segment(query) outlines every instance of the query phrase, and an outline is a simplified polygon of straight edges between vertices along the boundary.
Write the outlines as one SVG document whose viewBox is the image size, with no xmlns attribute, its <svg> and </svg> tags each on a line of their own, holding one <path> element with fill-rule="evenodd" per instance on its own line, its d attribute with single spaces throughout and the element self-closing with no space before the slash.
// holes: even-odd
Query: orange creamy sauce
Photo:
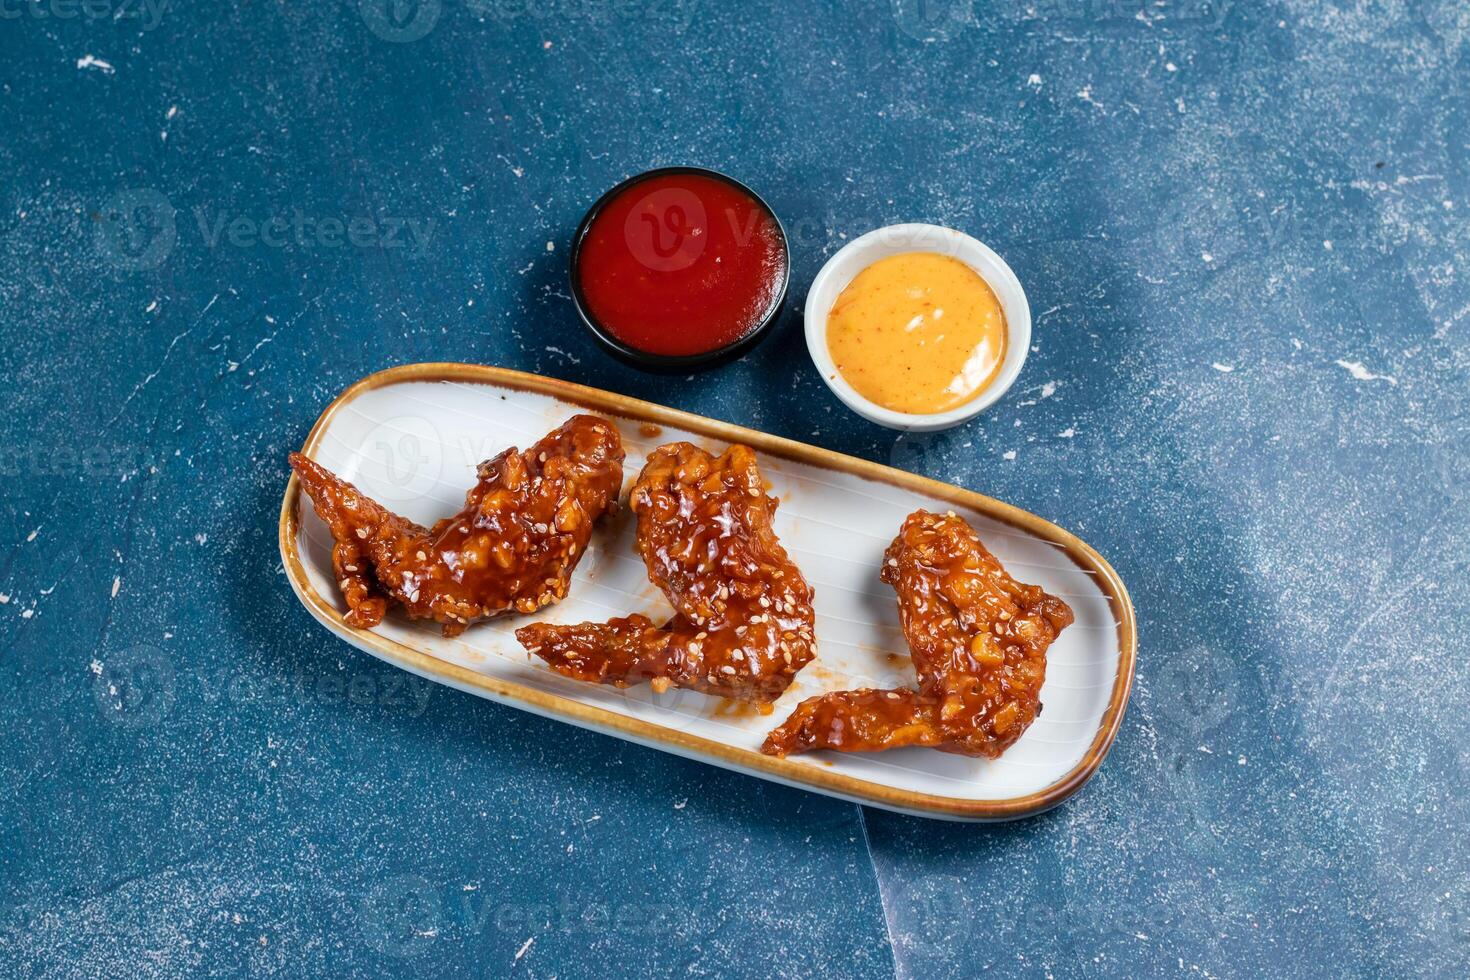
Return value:
<svg viewBox="0 0 1470 980">
<path fill-rule="evenodd" d="M 978 273 L 957 259 L 935 253 L 913 252 L 882 258 L 859 273 L 837 298 L 827 320 L 827 345 L 839 372 L 862 396 L 888 409 L 915 414 L 929 414 L 954 409 L 974 399 L 994 381 L 1006 356 L 1007 332 L 1004 313 L 994 292 Z"/>
</svg>

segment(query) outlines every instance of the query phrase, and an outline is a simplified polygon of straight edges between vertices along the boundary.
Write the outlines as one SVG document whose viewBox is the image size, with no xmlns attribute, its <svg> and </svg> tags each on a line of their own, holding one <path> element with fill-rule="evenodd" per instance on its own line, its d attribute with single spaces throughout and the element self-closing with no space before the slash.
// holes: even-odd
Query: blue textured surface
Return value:
<svg viewBox="0 0 1470 980">
<path fill-rule="evenodd" d="M 1470 10 L 1460 0 L 1236 3 L 1045 0 L 1030 4 L 444 0 L 382 17 L 356 3 L 0 3 L 0 369 L 6 382 L 0 690 L 0 974 L 52 976 L 500 974 L 1007 975 L 1465 975 L 1470 954 L 1470 666 L 1470 504 Z M 622 391 L 954 480 L 1074 528 L 1109 557 L 1133 590 L 1143 636 L 1135 697 L 1111 757 L 1084 791 L 1056 812 L 1011 826 L 976 827 L 902 818 L 763 783 L 419 684 L 330 638 L 297 606 L 278 569 L 275 522 L 287 454 L 342 386 L 385 365 L 439 359 L 503 364 Z M 929 220 L 969 230 L 1004 254 L 1028 288 L 1037 342 L 1018 388 L 975 424 L 940 436 L 901 440 L 844 412 L 809 366 L 799 332 L 800 296 L 842 239 L 896 220 Z M 742 362 L 693 380 L 640 377 L 606 359 L 575 325 L 562 270 L 570 230 L 595 195 L 629 172 L 676 162 L 716 166 L 748 181 L 776 207 L 794 238 L 793 299 L 780 332 Z M 250 230 L 300 214 L 302 229 L 269 246 Z"/>
</svg>

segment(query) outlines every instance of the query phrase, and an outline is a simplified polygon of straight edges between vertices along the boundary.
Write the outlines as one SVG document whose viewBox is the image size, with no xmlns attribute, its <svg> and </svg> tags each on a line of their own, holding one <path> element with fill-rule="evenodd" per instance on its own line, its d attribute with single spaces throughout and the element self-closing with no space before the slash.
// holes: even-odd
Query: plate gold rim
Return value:
<svg viewBox="0 0 1470 980">
<path fill-rule="evenodd" d="M 1042 790 L 1023 796 L 992 800 L 971 800 L 909 791 L 728 745 L 472 671 L 376 633 L 349 626 L 338 609 L 312 586 L 297 551 L 300 487 L 294 473 L 288 480 L 277 526 L 283 565 L 294 592 L 311 613 L 329 628 L 390 663 L 459 687 L 482 691 L 494 698 L 586 727 L 608 730 L 642 743 L 664 746 L 682 755 L 705 758 L 729 768 L 754 771 L 784 783 L 900 811 L 959 820 L 1003 821 L 1040 813 L 1068 799 L 1096 772 L 1114 742 L 1125 712 L 1133 681 L 1137 642 L 1135 613 L 1125 586 L 1111 565 L 1079 537 L 1029 512 L 975 492 L 865 460 L 603 390 L 506 368 L 445 362 L 400 365 L 374 373 L 349 386 L 327 406 L 309 433 L 301 452 L 312 455 L 331 420 L 341 408 L 369 390 L 407 382 L 463 382 L 530 391 L 618 417 L 682 429 L 725 442 L 742 442 L 766 454 L 883 482 L 955 503 L 1057 544 L 1080 568 L 1095 572 L 1118 620 L 1120 658 L 1112 692 L 1092 743 L 1074 768 Z"/>
</svg>

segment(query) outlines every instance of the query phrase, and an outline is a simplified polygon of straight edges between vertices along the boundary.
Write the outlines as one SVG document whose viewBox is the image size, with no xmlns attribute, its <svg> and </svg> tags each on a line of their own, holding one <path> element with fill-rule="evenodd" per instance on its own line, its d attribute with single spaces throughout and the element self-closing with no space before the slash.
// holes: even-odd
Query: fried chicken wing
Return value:
<svg viewBox="0 0 1470 980">
<path fill-rule="evenodd" d="M 1045 675 L 1047 648 L 1074 618 L 1065 602 L 1035 586 L 1017 583 L 985 547 L 971 525 L 953 514 L 942 516 L 920 510 L 910 515 L 886 552 L 880 578 L 898 593 L 901 623 L 918 677 L 918 690 L 845 690 L 804 700 L 764 742 L 762 752 L 780 756 L 814 750 L 879 751 L 902 746 L 923 746 L 971 756 L 998 757 L 1019 738 L 1040 712 L 1039 695 Z"/>
<path fill-rule="evenodd" d="M 621 487 L 624 452 L 615 426 L 596 416 L 576 415 L 524 452 L 510 448 L 477 468 L 478 483 L 468 491 L 462 512 L 426 528 L 393 513 L 303 455 L 291 454 L 289 462 L 334 538 L 333 564 L 337 579 L 350 610 L 346 618 L 349 624 L 367 629 L 380 623 L 391 599 L 400 603 L 411 618 L 431 618 L 442 624 L 444 636 L 456 636 L 475 621 L 510 611 L 529 613 L 565 597 L 572 572 L 586 548 L 594 523 L 615 505 Z"/>
<path fill-rule="evenodd" d="M 581 680 L 624 686 L 650 681 L 660 693 L 671 685 L 738 700 L 766 703 L 779 697 L 794 676 L 814 655 L 812 591 L 771 528 L 777 500 L 767 496 L 752 448 L 735 444 L 718 458 L 686 442 L 657 448 L 631 491 L 631 505 L 638 516 L 636 545 L 653 583 L 666 593 L 677 614 L 661 628 L 642 615 L 572 626 L 537 624 L 516 630 L 520 643 L 559 672 Z"/>
</svg>

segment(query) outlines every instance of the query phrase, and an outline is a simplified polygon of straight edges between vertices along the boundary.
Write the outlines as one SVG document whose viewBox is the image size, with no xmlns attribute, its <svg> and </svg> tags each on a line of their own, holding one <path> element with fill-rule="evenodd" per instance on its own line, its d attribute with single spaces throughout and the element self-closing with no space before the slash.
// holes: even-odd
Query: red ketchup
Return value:
<svg viewBox="0 0 1470 980">
<path fill-rule="evenodd" d="M 579 245 L 574 274 L 586 314 L 613 339 L 640 352 L 668 357 L 691 357 L 720 350 L 753 333 L 774 313 L 784 297 L 789 260 L 784 237 L 773 215 L 760 200 L 733 182 L 697 173 L 674 172 L 633 181 L 604 202 L 591 221 Z"/>
</svg>

